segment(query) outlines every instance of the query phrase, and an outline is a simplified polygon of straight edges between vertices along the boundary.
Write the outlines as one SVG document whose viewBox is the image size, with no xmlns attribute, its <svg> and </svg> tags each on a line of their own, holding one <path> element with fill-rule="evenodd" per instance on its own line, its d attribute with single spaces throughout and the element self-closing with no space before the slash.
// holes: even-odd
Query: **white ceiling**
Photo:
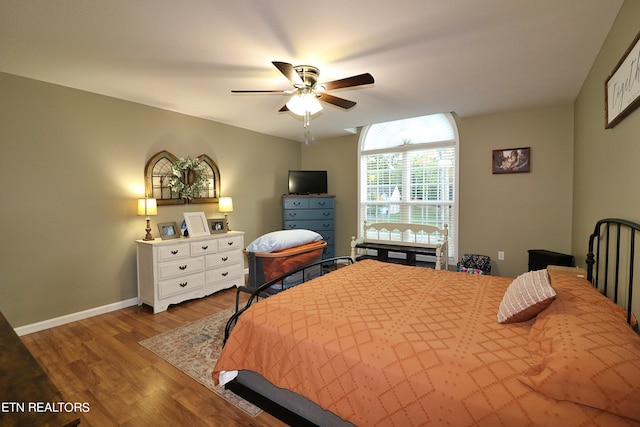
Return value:
<svg viewBox="0 0 640 427">
<path fill-rule="evenodd" d="M 622 5 L 622 0 L 327 0 L 319 2 L 271 0 L 0 0 L 0 71 L 150 105 L 293 140 L 303 141 L 303 120 L 289 112 L 277 112 L 288 98 L 279 94 L 257 95 L 231 95 L 231 89 L 291 89 L 289 81 L 270 63 L 274 60 L 320 67 L 320 81 L 329 81 L 369 71 L 377 82 L 357 89 L 334 90 L 330 93 L 359 103 L 348 112 L 325 103 L 323 111 L 313 116 L 310 129 L 317 140 L 346 134 L 345 129 L 390 120 L 453 110 L 462 117 L 572 102 L 578 93 Z"/>
</svg>

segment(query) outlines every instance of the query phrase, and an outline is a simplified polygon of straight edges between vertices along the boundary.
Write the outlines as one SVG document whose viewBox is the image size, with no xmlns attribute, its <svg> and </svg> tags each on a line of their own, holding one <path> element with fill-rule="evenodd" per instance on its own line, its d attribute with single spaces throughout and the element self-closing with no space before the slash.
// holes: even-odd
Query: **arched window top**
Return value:
<svg viewBox="0 0 640 427">
<path fill-rule="evenodd" d="M 444 141 L 451 141 L 455 140 L 455 132 L 451 114 L 440 113 L 431 115 L 380 123 L 371 125 L 365 129 L 366 134 L 362 139 L 362 151 L 367 151 L 384 149 L 398 147 L 405 145 L 410 145 Z"/>
</svg>

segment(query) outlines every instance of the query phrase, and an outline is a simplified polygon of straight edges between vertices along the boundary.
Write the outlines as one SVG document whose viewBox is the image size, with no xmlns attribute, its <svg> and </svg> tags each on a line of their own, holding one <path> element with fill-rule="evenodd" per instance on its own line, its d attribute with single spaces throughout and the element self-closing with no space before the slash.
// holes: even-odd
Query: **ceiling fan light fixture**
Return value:
<svg viewBox="0 0 640 427">
<path fill-rule="evenodd" d="M 296 115 L 305 116 L 307 112 L 312 115 L 322 110 L 322 106 L 314 93 L 310 91 L 305 92 L 301 92 L 294 94 L 286 104 L 287 108 Z"/>
</svg>

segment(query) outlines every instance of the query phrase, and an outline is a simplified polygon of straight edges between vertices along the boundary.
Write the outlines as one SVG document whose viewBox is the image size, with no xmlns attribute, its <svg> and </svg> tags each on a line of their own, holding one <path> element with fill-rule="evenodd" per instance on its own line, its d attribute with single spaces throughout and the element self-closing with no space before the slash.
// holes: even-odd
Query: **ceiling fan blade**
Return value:
<svg viewBox="0 0 640 427">
<path fill-rule="evenodd" d="M 354 76 L 320 84 L 327 90 L 332 90 L 342 88 L 351 87 L 369 84 L 374 84 L 374 79 L 372 75 L 368 73 L 358 75 Z"/>
<path fill-rule="evenodd" d="M 283 90 L 233 90 L 230 92 L 235 93 L 284 93 L 287 91 Z"/>
<path fill-rule="evenodd" d="M 356 102 L 348 100 L 338 97 L 325 93 L 319 93 L 319 100 L 332 104 L 345 109 L 349 109 L 356 105 Z"/>
<path fill-rule="evenodd" d="M 272 63 L 292 84 L 297 85 L 304 85 L 303 81 L 297 73 L 294 67 L 290 63 L 274 61 Z"/>
</svg>

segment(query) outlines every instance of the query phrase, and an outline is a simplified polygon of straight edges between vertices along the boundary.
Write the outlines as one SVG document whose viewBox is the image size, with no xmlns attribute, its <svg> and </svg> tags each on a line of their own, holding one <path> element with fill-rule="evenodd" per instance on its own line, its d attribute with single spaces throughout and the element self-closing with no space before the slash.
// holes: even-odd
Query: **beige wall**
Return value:
<svg viewBox="0 0 640 427">
<path fill-rule="evenodd" d="M 634 111 L 615 127 L 611 129 L 604 129 L 604 82 L 639 32 L 640 2 L 633 0 L 626 0 L 610 33 L 575 103 L 575 135 L 574 178 L 575 183 L 572 230 L 572 244 L 573 252 L 582 254 L 581 265 L 585 265 L 584 256 L 588 249 L 588 238 L 597 220 L 609 217 L 617 217 L 640 223 L 640 195 L 637 189 L 640 182 L 640 108 Z"/>
<path fill-rule="evenodd" d="M 492 274 L 512 277 L 528 270 L 528 249 L 544 249 L 570 254 L 571 224 L 573 125 L 573 110 L 571 105 L 567 105 L 463 119 L 457 118 L 460 136 L 460 212 L 459 217 L 460 239 L 460 253 L 481 253 L 491 256 L 493 267 Z M 531 173 L 492 174 L 491 167 L 492 149 L 531 147 Z M 505 261 L 498 261 L 498 251 L 505 251 Z"/>
<path fill-rule="evenodd" d="M 128 102 L 0 73 L 0 187 L 0 222 L 3 226 L 0 254 L 0 309 L 14 327 L 36 322 L 137 297 L 135 249 L 134 240 L 144 236 L 144 218 L 136 216 L 136 199 L 144 194 L 143 172 L 146 161 L 158 151 L 168 150 L 178 157 L 206 153 L 216 161 L 220 169 L 222 193 L 233 197 L 235 211 L 229 215 L 232 228 L 245 231 L 248 242 L 264 232 L 281 228 L 280 195 L 286 191 L 287 170 L 300 168 L 300 144 L 217 123 Z M 183 211 L 205 211 L 208 217 L 221 217 L 215 204 L 159 207 L 159 216 L 152 218 L 153 235 L 158 236 L 156 222 L 181 221 Z"/>
<path fill-rule="evenodd" d="M 328 192 L 336 195 L 336 229 L 335 256 L 350 255 L 350 244 L 351 236 L 357 235 L 357 162 L 358 136 L 346 136 L 330 139 L 322 140 L 310 145 L 303 145 L 302 154 L 302 168 L 310 170 L 328 170 Z"/>
</svg>

